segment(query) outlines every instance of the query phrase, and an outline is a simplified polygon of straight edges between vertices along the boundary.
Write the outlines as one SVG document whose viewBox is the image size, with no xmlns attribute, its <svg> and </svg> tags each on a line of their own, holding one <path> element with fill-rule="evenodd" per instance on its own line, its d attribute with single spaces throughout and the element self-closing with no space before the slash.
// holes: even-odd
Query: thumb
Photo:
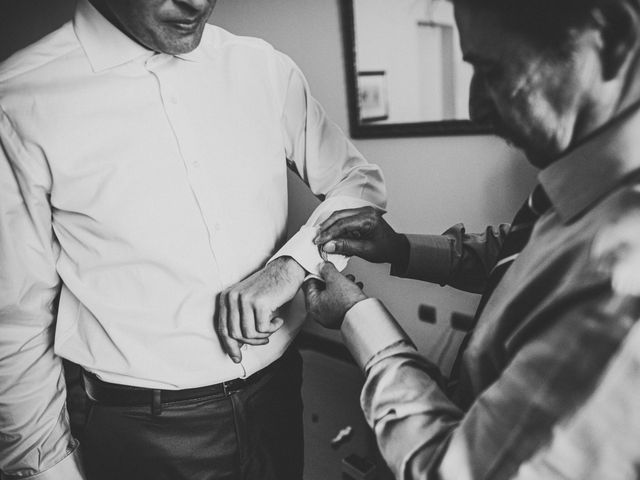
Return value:
<svg viewBox="0 0 640 480">
<path fill-rule="evenodd" d="M 306 303 L 312 302 L 316 299 L 322 289 L 323 286 L 321 281 L 314 278 L 312 278 L 303 283 L 302 288 L 305 297 Z"/>
<path fill-rule="evenodd" d="M 268 332 L 266 333 L 274 333 L 282 327 L 284 323 L 284 319 L 280 317 L 274 317 L 271 321 L 269 325 Z"/>
<path fill-rule="evenodd" d="M 332 240 L 323 245 L 323 251 L 332 254 L 340 254 L 350 256 L 355 255 L 359 255 L 365 252 L 366 248 L 365 242 L 361 240 L 347 239 L 339 239 L 335 240 Z"/>
<path fill-rule="evenodd" d="M 323 279 L 327 282 L 331 282 L 336 276 L 340 274 L 332 262 L 325 262 L 320 269 L 320 274 Z"/>
</svg>

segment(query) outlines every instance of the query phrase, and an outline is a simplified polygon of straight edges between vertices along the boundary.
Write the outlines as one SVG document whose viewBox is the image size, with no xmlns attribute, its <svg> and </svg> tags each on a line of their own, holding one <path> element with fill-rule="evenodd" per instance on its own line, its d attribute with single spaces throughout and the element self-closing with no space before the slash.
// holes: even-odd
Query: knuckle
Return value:
<svg viewBox="0 0 640 480">
<path fill-rule="evenodd" d="M 269 316 L 271 314 L 271 310 L 269 302 L 266 298 L 262 297 L 254 300 L 254 306 L 257 313 L 259 317 Z"/>
</svg>

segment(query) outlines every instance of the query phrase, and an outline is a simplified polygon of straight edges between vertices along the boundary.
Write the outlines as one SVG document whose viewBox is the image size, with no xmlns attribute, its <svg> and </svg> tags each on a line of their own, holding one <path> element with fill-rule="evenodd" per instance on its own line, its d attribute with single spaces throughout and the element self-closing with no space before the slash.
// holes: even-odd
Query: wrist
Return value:
<svg viewBox="0 0 640 480">
<path fill-rule="evenodd" d="M 404 234 L 397 233 L 394 242 L 394 247 L 393 249 L 394 255 L 391 262 L 392 270 L 395 272 L 405 272 L 408 267 L 410 255 L 410 244 L 406 235 Z"/>
<path fill-rule="evenodd" d="M 291 282 L 295 282 L 301 285 L 307 274 L 306 270 L 292 257 L 288 256 L 283 256 L 277 258 L 271 262 L 286 279 Z"/>
<path fill-rule="evenodd" d="M 351 309 L 361 302 L 368 299 L 369 297 L 363 293 L 361 293 L 361 294 L 352 299 L 346 304 L 346 308 L 344 310 L 343 320 Z"/>
</svg>

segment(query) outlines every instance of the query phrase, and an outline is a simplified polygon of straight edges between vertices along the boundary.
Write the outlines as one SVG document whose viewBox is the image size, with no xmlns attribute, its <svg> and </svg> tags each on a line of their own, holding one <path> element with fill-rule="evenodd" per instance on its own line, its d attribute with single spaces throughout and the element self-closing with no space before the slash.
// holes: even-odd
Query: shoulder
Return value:
<svg viewBox="0 0 640 480">
<path fill-rule="evenodd" d="M 245 58 L 254 60 L 260 58 L 271 63 L 275 64 L 279 67 L 289 69 L 297 68 L 294 62 L 285 54 L 276 49 L 273 45 L 262 39 L 249 36 L 237 35 L 215 25 L 207 24 L 203 36 L 203 45 L 208 54 L 212 56 L 229 55 L 233 54 L 235 59 Z"/>
<path fill-rule="evenodd" d="M 232 48 L 239 48 L 261 52 L 267 55 L 272 55 L 278 53 L 271 44 L 264 40 L 259 38 L 234 34 L 218 26 L 207 24 L 203 36 L 203 40 L 205 48 L 218 50 Z"/>
<path fill-rule="evenodd" d="M 58 29 L 32 44 L 16 52 L 0 64 L 0 92 L 29 78 L 37 76 L 43 79 L 42 70 L 46 67 L 51 65 L 64 58 L 71 53 L 80 49 L 80 45 L 74 32 L 72 24 L 70 20 Z"/>
</svg>

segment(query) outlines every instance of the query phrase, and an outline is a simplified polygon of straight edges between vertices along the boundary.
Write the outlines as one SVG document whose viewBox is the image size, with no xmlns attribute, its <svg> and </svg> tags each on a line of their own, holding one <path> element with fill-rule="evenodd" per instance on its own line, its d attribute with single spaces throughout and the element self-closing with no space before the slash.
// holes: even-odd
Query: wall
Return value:
<svg viewBox="0 0 640 480">
<path fill-rule="evenodd" d="M 33 42 L 62 24 L 71 17 L 76 0 L 0 0 L 0 61 L 18 49 Z"/>
<path fill-rule="evenodd" d="M 418 233 L 438 233 L 457 222 L 464 221 L 470 230 L 482 229 L 485 224 L 509 220 L 533 183 L 533 171 L 522 158 L 501 141 L 489 136 L 443 137 L 355 141 L 356 145 L 369 160 L 380 165 L 385 173 L 389 193 L 388 220 L 397 230 Z M 263 37 L 294 58 L 306 74 L 314 94 L 334 120 L 347 132 L 347 115 L 338 2 L 343 0 L 220 0 L 211 21 L 237 33 Z M 354 260 L 350 268 L 365 284 L 365 292 L 382 299 L 405 326 L 423 352 L 434 359 L 443 358 L 445 369 L 450 363 L 459 337 L 451 335 L 448 325 L 450 313 L 456 311 L 472 314 L 478 297 L 441 287 L 387 276 L 388 266 L 373 266 Z M 0 9 L 0 58 L 51 30 L 71 15 L 75 0 L 3 0 Z M 291 230 L 303 222 L 316 203 L 298 179 L 290 178 L 291 214 Z M 439 322 L 434 327 L 418 323 L 417 308 L 421 302 L 436 306 Z M 324 335 L 337 338 L 336 333 L 323 331 Z"/>
</svg>

